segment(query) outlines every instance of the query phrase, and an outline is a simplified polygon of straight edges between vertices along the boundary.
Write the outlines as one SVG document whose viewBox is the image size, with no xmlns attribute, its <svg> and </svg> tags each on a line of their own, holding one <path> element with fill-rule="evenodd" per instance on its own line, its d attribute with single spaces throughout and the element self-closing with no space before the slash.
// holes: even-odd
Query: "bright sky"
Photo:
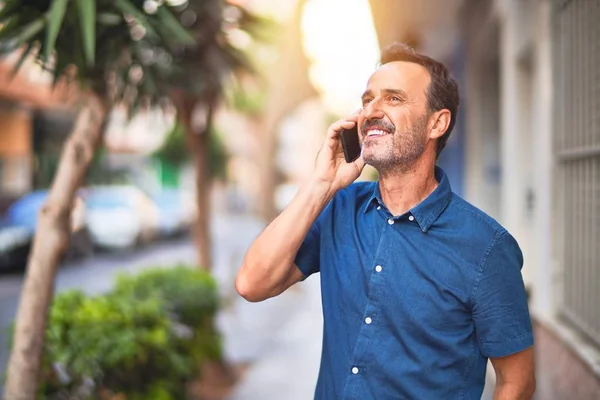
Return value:
<svg viewBox="0 0 600 400">
<path fill-rule="evenodd" d="M 302 23 L 305 51 L 311 63 L 310 80 L 321 94 L 324 103 L 328 110 L 342 116 L 353 113 L 360 105 L 360 97 L 365 88 L 367 79 L 375 70 L 379 55 L 379 47 L 368 0 L 308 0 L 305 5 Z"/>
</svg>

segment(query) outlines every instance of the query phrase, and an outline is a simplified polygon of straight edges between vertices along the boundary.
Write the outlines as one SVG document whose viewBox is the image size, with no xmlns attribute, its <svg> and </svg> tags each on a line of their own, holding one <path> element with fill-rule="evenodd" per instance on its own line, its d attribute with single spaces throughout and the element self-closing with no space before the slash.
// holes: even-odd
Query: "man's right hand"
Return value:
<svg viewBox="0 0 600 400">
<path fill-rule="evenodd" d="M 360 157 L 352 163 L 346 163 L 343 152 L 340 136 L 340 129 L 350 129 L 357 123 L 358 113 L 346 119 L 338 121 L 329 127 L 325 141 L 317 158 L 316 167 L 310 180 L 303 185 L 289 205 L 266 228 L 254 241 L 247 252 L 242 265 L 236 277 L 236 291 L 249 301 L 261 301 L 277 295 L 304 278 L 304 274 L 295 263 L 295 258 L 309 230 L 334 194 L 351 183 L 359 176 L 365 165 Z"/>
<path fill-rule="evenodd" d="M 329 128 L 323 145 L 318 155 L 315 169 L 313 175 L 314 179 L 331 194 L 333 194 L 349 185 L 359 177 L 365 165 L 361 156 L 353 162 L 349 163 L 345 161 L 340 135 L 340 130 L 353 128 L 357 121 L 358 117 L 358 113 L 355 114 L 345 119 L 334 122 Z"/>
</svg>

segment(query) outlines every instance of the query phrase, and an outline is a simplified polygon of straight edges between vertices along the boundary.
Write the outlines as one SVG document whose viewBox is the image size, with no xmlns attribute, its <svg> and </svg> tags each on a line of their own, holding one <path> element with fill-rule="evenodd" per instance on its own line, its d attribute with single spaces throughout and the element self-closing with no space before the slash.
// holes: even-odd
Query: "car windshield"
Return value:
<svg viewBox="0 0 600 400">
<path fill-rule="evenodd" d="M 88 208 L 112 208 L 127 207 L 132 205 L 133 201 L 132 193 L 122 190 L 93 190 L 86 198 L 85 203 Z"/>
</svg>

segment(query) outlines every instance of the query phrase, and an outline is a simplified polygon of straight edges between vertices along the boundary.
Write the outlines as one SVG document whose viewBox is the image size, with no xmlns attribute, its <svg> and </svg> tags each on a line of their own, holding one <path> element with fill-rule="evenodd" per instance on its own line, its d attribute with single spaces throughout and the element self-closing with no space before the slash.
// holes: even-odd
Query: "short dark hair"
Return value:
<svg viewBox="0 0 600 400">
<path fill-rule="evenodd" d="M 430 75 L 431 79 L 427 94 L 428 107 L 431 112 L 447 109 L 451 112 L 451 117 L 449 125 L 445 133 L 438 139 L 436 153 L 436 158 L 441 153 L 455 124 L 458 110 L 459 101 L 459 94 L 457 84 L 450 74 L 447 68 L 441 63 L 427 56 L 418 53 L 411 47 L 403 43 L 395 42 L 384 48 L 381 54 L 380 61 L 381 65 L 391 62 L 398 61 L 403 61 L 415 63 L 420 65 L 427 69 Z"/>
</svg>

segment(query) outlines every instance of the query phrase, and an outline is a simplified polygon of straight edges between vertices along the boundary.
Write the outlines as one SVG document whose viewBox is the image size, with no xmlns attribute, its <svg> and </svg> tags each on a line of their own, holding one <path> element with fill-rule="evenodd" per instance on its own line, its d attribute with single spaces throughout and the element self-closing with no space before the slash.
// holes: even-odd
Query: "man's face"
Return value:
<svg viewBox="0 0 600 400">
<path fill-rule="evenodd" d="M 428 71 L 423 67 L 414 63 L 398 61 L 384 64 L 372 75 L 367 84 L 367 88 L 362 98 L 363 109 L 359 116 L 358 121 L 362 143 L 362 156 L 365 162 L 376 168 L 380 173 L 395 170 L 408 170 L 423 153 L 427 142 L 427 124 L 428 120 L 427 95 L 430 78 Z"/>
</svg>

